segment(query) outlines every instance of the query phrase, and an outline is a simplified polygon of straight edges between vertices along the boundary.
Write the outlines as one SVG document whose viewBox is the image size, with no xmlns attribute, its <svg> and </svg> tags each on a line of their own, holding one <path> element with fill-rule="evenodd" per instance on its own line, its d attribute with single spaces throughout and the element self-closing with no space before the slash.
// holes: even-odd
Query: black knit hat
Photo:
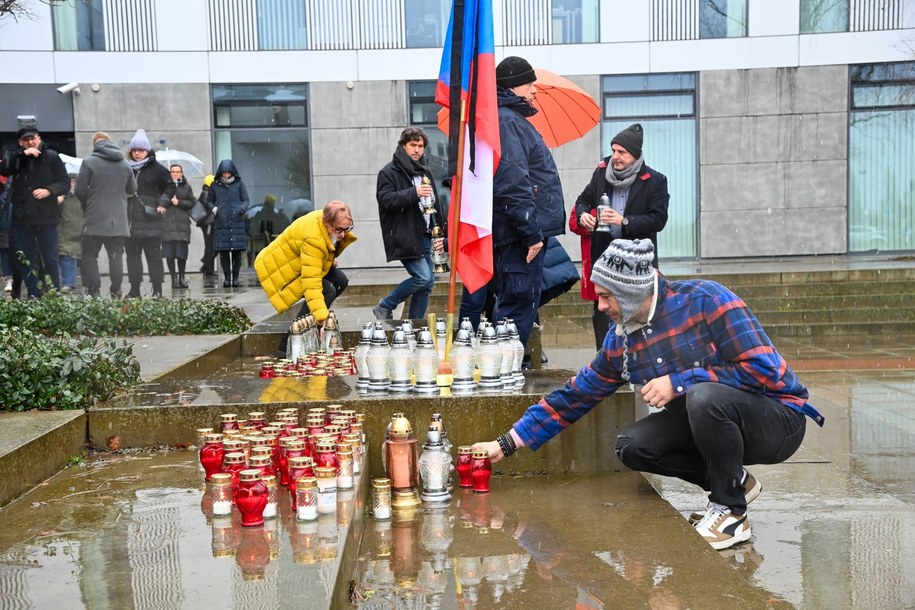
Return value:
<svg viewBox="0 0 915 610">
<path fill-rule="evenodd" d="M 530 63 L 524 59 L 516 56 L 508 56 L 500 62 L 496 69 L 496 79 L 497 85 L 506 88 L 510 88 L 534 82 L 536 81 L 536 75 Z"/>
<path fill-rule="evenodd" d="M 620 132 L 611 140 L 611 144 L 617 144 L 621 146 L 634 157 L 638 159 L 642 154 L 643 132 L 641 124 L 635 123 Z"/>
</svg>

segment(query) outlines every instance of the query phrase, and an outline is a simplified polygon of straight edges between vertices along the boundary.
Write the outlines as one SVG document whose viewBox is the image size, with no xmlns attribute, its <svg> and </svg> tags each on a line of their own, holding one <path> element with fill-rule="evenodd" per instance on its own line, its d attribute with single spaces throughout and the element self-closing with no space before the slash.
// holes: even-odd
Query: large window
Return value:
<svg viewBox="0 0 915 610">
<path fill-rule="evenodd" d="M 406 34 L 406 43 L 408 48 L 438 48 L 443 47 L 445 34 L 450 16 L 451 0 L 404 0 L 405 6 Z"/>
<path fill-rule="evenodd" d="M 215 164 L 228 157 L 233 160 L 247 188 L 252 205 L 262 202 L 268 193 L 276 197 L 276 207 L 291 220 L 312 208 L 312 191 L 310 137 L 308 126 L 308 90 L 306 84 L 248 84 L 244 85 L 214 85 L 212 89 L 215 133 Z"/>
<path fill-rule="evenodd" d="M 700 38 L 706 39 L 717 38 L 742 37 L 747 36 L 747 0 L 700 0 Z"/>
<path fill-rule="evenodd" d="M 552 44 L 587 43 L 599 42 L 599 0 L 552 0 L 551 14 L 552 18 Z"/>
<path fill-rule="evenodd" d="M 658 236 L 659 257 L 668 258 L 694 258 L 697 254 L 697 175 L 696 76 L 691 73 L 621 76 L 604 76 L 603 83 L 602 155 L 611 155 L 610 143 L 615 135 L 633 123 L 641 122 L 644 132 L 643 152 L 646 164 L 667 176 L 670 202 L 667 226 Z"/>
<path fill-rule="evenodd" d="M 849 30 L 849 0 L 800 0 L 800 34 L 812 33 L 844 32 Z"/>
<path fill-rule="evenodd" d="M 850 67 L 851 85 L 851 110 L 849 120 L 849 252 L 915 250 L 915 62 L 904 63 L 854 66 Z"/>
<path fill-rule="evenodd" d="M 62 51 L 105 51 L 105 39 L 102 0 L 65 0 L 51 5 L 54 36 L 55 50 Z"/>
<path fill-rule="evenodd" d="M 292 2 L 288 0 L 257 0 L 257 13 L 259 46 L 260 50 L 293 50 L 306 49 L 306 29 L 305 2 Z"/>
<path fill-rule="evenodd" d="M 434 102 L 436 81 L 414 81 L 408 83 L 409 117 L 409 123 L 423 128 L 429 140 L 429 144 L 425 151 L 425 163 L 430 169 L 436 181 L 436 188 L 446 207 L 450 197 L 450 192 L 442 186 L 442 180 L 447 177 L 448 163 L 448 139 L 442 131 L 437 127 L 438 121 L 437 115 L 441 107 Z"/>
</svg>

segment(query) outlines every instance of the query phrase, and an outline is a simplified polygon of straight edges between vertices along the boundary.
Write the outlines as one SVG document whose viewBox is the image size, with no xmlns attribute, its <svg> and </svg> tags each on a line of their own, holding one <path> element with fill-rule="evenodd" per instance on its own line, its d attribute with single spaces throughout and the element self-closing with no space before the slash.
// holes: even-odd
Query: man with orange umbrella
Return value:
<svg viewBox="0 0 915 610">
<path fill-rule="evenodd" d="M 636 123 L 619 132 L 611 141 L 611 156 L 605 157 L 596 168 L 589 183 L 577 198 L 569 223 L 572 231 L 582 236 L 583 278 L 590 278 L 591 262 L 599 257 L 614 239 L 649 239 L 654 245 L 653 267 L 658 268 L 657 247 L 657 234 L 665 227 L 668 217 L 669 195 L 666 176 L 645 164 L 642 151 L 643 137 L 642 125 Z M 592 318 L 597 349 L 600 349 L 609 327 L 609 319 L 598 308 L 598 300 L 593 284 L 582 281 L 582 298 L 595 301 Z M 600 206 L 601 200 L 605 195 L 607 206 Z M 586 239 L 590 242 L 586 249 Z"/>
<path fill-rule="evenodd" d="M 494 275 L 491 287 L 497 296 L 494 313 L 494 319 L 512 318 L 518 328 L 520 340 L 526 347 L 537 312 L 541 289 L 545 241 L 548 237 L 564 233 L 565 217 L 562 189 L 557 166 L 542 136 L 527 118 L 537 113 L 532 103 L 537 90 L 535 71 L 525 59 L 509 55 L 496 68 L 497 97 L 502 154 L 493 179 L 493 248 Z M 485 286 L 475 293 L 462 295 L 461 317 L 478 315 L 484 305 L 487 290 Z"/>
</svg>

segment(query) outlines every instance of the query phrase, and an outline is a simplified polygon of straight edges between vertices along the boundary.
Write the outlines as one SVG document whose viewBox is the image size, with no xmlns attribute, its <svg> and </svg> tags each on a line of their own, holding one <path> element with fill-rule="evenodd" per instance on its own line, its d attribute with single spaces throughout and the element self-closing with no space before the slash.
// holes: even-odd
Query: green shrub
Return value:
<svg viewBox="0 0 915 610">
<path fill-rule="evenodd" d="M 0 406 L 5 411 L 81 409 L 108 398 L 118 389 L 125 388 L 139 381 L 140 368 L 130 345 L 125 342 L 118 345 L 115 340 L 90 337 L 73 338 L 68 335 L 52 338 L 18 327 L 0 328 L 0 339 L 5 347 L 0 352 L 0 385 L 3 389 Z"/>
<path fill-rule="evenodd" d="M 70 297 L 50 294 L 40 299 L 12 300 L 0 301 L 0 328 L 13 326 L 52 336 L 65 334 L 80 335 L 118 336 L 226 334 L 243 332 L 252 325 L 244 311 L 219 300 L 169 299 L 136 299 L 116 300 L 104 298 Z"/>
<path fill-rule="evenodd" d="M 129 336 L 222 334 L 243 332 L 252 325 L 243 310 L 218 300 L 127 299 L 123 300 L 83 297 L 64 297 L 52 292 L 40 299 L 0 300 L 0 382 L 0 411 L 78 409 L 90 406 L 140 381 L 138 363 L 129 344 L 104 337 Z"/>
</svg>

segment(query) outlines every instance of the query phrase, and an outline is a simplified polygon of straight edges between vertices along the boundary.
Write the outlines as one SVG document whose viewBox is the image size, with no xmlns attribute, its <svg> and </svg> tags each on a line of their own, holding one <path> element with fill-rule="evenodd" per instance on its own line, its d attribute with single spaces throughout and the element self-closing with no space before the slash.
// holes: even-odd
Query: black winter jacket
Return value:
<svg viewBox="0 0 915 610">
<path fill-rule="evenodd" d="M 12 224 L 43 225 L 55 225 L 59 223 L 60 212 L 57 197 L 68 194 L 70 189 L 70 180 L 63 162 L 57 152 L 50 149 L 42 142 L 39 146 L 41 154 L 36 158 L 24 154 L 25 149 L 19 147 L 8 152 L 0 169 L 2 175 L 15 177 L 8 197 L 12 205 Z M 52 196 L 39 200 L 32 197 L 32 192 L 39 188 L 48 189 Z"/>
<path fill-rule="evenodd" d="M 650 239 L 655 247 L 653 266 L 658 267 L 658 253 L 657 234 L 665 227 L 668 217 L 669 196 L 666 176 L 644 164 L 630 189 L 623 216 L 628 220 L 628 225 L 622 227 L 622 236 L 627 239 Z M 609 163 L 610 157 L 605 157 L 595 170 L 589 183 L 576 200 L 574 212 L 579 220 L 583 213 L 594 213 L 601 197 L 605 192 L 610 197 L 612 189 L 606 178 L 606 169 Z M 594 232 L 591 236 L 591 260 L 596 261 L 609 245 L 611 240 L 610 233 Z"/>
<path fill-rule="evenodd" d="M 238 251 L 247 249 L 247 236 L 245 215 L 249 206 L 249 199 L 246 187 L 242 181 L 233 162 L 229 160 L 223 160 L 217 170 L 215 179 L 210 188 L 208 206 L 211 211 L 215 205 L 216 211 L 213 228 L 214 246 L 214 251 Z M 235 179 L 230 183 L 225 182 L 222 176 L 223 172 L 231 172 Z"/>
<path fill-rule="evenodd" d="M 493 180 L 493 238 L 495 246 L 518 242 L 528 247 L 545 239 L 565 232 L 565 215 L 562 188 L 557 167 L 550 151 L 540 134 L 526 118 L 537 112 L 528 102 L 511 91 L 498 87 L 499 123 L 501 143 L 501 157 Z"/>
<path fill-rule="evenodd" d="M 170 181 L 170 172 L 156 160 L 155 153 L 151 151 L 145 164 L 140 169 L 133 169 L 137 184 L 137 196 L 129 199 L 128 204 L 128 211 L 130 222 L 130 237 L 135 238 L 162 238 L 164 230 L 163 216 L 158 214 L 154 217 L 146 213 L 144 206 L 154 209 L 161 205 L 159 200 Z"/>
<path fill-rule="evenodd" d="M 413 178 L 397 161 L 393 160 L 381 169 L 377 178 L 376 195 L 379 211 L 379 217 L 387 261 L 416 259 L 424 256 L 424 244 L 423 237 L 426 231 L 426 224 L 420 205 Z M 426 172 L 433 188 L 438 220 L 447 236 L 447 217 L 436 188 L 433 176 Z"/>
<path fill-rule="evenodd" d="M 189 210 L 193 207 L 196 201 L 192 188 L 183 176 L 177 184 L 171 180 L 160 198 L 160 205 L 166 208 L 163 231 L 163 241 L 176 241 L 189 243 L 191 234 Z M 173 205 L 172 200 L 173 195 L 177 197 L 178 205 Z"/>
</svg>

